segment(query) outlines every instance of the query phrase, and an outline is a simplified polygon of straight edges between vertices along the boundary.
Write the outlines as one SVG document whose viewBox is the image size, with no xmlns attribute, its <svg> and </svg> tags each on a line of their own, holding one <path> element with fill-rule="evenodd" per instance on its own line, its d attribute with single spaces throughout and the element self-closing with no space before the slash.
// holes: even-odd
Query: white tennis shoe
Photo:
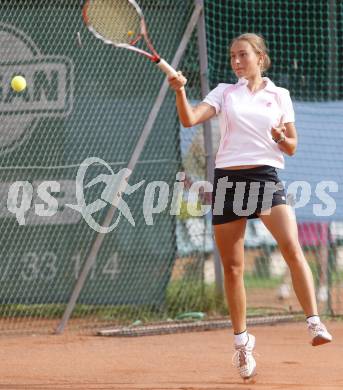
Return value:
<svg viewBox="0 0 343 390">
<path fill-rule="evenodd" d="M 232 361 L 233 365 L 237 368 L 240 375 L 244 379 L 248 379 L 255 375 L 256 369 L 256 362 L 253 356 L 253 351 L 255 347 L 255 338 L 252 334 L 248 334 L 248 342 L 244 345 L 235 345 L 236 350 L 233 356 Z"/>
<path fill-rule="evenodd" d="M 313 324 L 309 323 L 308 326 L 308 330 L 312 339 L 311 342 L 312 346 L 316 346 L 331 342 L 332 340 L 332 336 L 327 330 L 324 324 L 320 322 L 319 324 Z"/>
</svg>

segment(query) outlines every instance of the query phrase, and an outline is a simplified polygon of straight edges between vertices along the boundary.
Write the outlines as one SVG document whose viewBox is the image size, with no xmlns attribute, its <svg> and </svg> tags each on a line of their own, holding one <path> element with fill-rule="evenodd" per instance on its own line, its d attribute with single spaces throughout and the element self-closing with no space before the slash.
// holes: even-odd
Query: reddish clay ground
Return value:
<svg viewBox="0 0 343 390">
<path fill-rule="evenodd" d="M 250 331 L 257 336 L 257 352 L 258 374 L 255 378 L 255 383 L 242 384 L 231 364 L 232 351 L 230 330 L 222 330 L 206 332 L 135 338 L 119 338 L 92 336 L 81 336 L 71 333 L 60 336 L 46 336 L 4 337 L 0 338 L 0 389 L 42 389 L 80 389 L 150 389 L 159 390 L 174 389 L 193 390 L 200 389 L 261 390 L 284 389 L 307 390 L 337 390 L 343 388 L 343 323 L 331 321 L 328 325 L 334 336 L 334 343 L 314 348 L 308 342 L 307 332 L 303 323 L 251 327 Z"/>
</svg>

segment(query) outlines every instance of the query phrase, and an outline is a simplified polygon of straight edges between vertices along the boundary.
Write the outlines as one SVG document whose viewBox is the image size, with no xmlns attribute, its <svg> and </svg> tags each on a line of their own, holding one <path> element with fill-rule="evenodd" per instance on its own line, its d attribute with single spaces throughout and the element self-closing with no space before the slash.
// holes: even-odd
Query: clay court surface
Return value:
<svg viewBox="0 0 343 390">
<path fill-rule="evenodd" d="M 258 374 L 255 378 L 255 383 L 242 383 L 231 364 L 232 349 L 231 342 L 231 329 L 213 331 L 133 338 L 120 338 L 78 335 L 70 332 L 63 335 L 0 337 L 0 389 L 83 389 L 152 389 L 156 390 L 177 389 L 189 390 L 202 389 L 262 389 L 337 390 L 343 388 L 343 322 L 331 321 L 328 325 L 334 337 L 334 343 L 314 348 L 308 342 L 308 335 L 303 323 L 284 324 L 275 326 L 261 326 L 251 327 L 250 331 L 257 336 L 257 355 Z"/>
</svg>

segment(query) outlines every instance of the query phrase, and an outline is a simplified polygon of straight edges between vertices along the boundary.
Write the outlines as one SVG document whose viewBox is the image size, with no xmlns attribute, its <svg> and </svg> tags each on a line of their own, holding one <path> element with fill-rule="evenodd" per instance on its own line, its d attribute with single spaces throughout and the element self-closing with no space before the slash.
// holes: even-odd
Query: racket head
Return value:
<svg viewBox="0 0 343 390">
<path fill-rule="evenodd" d="M 139 36 L 144 34 L 144 18 L 141 10 L 137 3 L 133 0 L 87 0 L 84 5 L 82 11 L 82 17 L 89 30 L 98 38 L 107 43 L 117 46 L 131 45 Z"/>
</svg>

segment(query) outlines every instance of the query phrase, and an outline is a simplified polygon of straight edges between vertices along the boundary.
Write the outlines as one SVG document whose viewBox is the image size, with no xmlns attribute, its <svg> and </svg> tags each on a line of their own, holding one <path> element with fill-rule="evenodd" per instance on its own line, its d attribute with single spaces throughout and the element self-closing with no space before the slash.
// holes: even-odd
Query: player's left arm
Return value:
<svg viewBox="0 0 343 390">
<path fill-rule="evenodd" d="M 281 151 L 290 156 L 293 156 L 296 152 L 298 140 L 296 127 L 293 122 L 285 123 L 279 128 L 272 128 L 272 136 L 277 140 L 281 140 L 278 142 L 278 146 Z"/>
</svg>

